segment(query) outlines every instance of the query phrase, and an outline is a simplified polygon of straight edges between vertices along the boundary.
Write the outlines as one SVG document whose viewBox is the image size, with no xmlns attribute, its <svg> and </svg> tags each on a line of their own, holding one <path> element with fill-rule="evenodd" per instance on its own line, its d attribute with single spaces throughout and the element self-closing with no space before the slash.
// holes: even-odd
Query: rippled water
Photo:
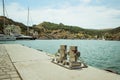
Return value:
<svg viewBox="0 0 120 80">
<path fill-rule="evenodd" d="M 110 41 L 94 40 L 30 40 L 26 41 L 22 40 L 24 41 L 8 41 L 0 42 L 1 43 L 7 43 L 5 44 L 14 43 L 12 44 L 17 43 L 21 44 L 37 49 L 42 50 L 46 52 L 48 52 L 52 54 L 56 53 L 60 45 L 64 44 L 68 46 L 68 50 L 69 50 L 69 46 L 73 45 L 78 46 L 78 50 L 81 52 L 81 56 L 85 62 L 91 66 L 92 66 L 103 69 L 109 69 L 114 71 L 118 71 L 116 72 L 120 73 L 120 41 Z"/>
</svg>

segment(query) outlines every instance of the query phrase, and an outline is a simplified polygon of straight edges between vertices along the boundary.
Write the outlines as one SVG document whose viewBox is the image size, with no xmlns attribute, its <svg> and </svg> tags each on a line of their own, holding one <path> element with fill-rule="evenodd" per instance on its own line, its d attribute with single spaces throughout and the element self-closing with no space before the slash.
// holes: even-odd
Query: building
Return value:
<svg viewBox="0 0 120 80">
<path fill-rule="evenodd" d="M 19 26 L 13 25 L 7 25 L 4 29 L 4 33 L 7 35 L 11 35 L 18 36 L 21 34 L 21 28 Z"/>
</svg>

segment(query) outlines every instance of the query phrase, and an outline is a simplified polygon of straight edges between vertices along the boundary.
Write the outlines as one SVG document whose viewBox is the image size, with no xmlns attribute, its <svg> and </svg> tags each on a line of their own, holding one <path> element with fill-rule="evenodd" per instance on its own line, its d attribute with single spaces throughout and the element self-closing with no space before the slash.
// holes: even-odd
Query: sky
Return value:
<svg viewBox="0 0 120 80">
<path fill-rule="evenodd" d="M 44 21 L 52 22 L 57 24 L 62 23 L 66 25 L 77 26 L 84 28 L 91 29 L 103 29 L 114 28 L 120 26 L 120 0 L 5 0 L 6 14 L 6 16 L 16 21 L 23 23 L 27 25 L 27 19 L 28 7 L 29 5 L 30 13 L 29 25 L 38 24 L 42 23 Z M 4 15 L 2 13 L 2 0 L 0 2 L 0 15 Z"/>
</svg>

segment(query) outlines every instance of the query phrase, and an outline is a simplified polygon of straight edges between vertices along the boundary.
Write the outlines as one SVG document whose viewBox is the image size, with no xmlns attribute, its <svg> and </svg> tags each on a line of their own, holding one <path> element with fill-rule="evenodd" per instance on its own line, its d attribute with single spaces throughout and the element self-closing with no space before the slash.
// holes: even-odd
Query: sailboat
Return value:
<svg viewBox="0 0 120 80">
<path fill-rule="evenodd" d="M 16 36 L 16 40 L 35 40 L 36 38 L 32 36 L 29 36 L 29 5 L 28 7 L 28 11 L 27 16 L 28 14 L 27 19 L 27 35 L 21 35 L 17 37 Z"/>
<path fill-rule="evenodd" d="M 4 0 L 2 0 L 3 6 L 3 32 L 5 33 L 1 34 L 0 35 L 0 41 L 12 41 L 16 40 L 16 37 L 10 32 L 7 34 L 6 35 L 4 28 L 5 30 L 5 7 Z"/>
</svg>

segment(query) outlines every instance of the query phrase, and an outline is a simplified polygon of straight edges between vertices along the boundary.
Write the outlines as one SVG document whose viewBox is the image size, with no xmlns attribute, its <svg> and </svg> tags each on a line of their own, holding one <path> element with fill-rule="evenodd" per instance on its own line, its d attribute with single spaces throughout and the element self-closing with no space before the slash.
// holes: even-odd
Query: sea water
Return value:
<svg viewBox="0 0 120 80">
<path fill-rule="evenodd" d="M 58 50 L 61 44 L 62 45 L 67 45 L 67 49 L 69 52 L 69 46 L 78 46 L 78 51 L 80 51 L 82 60 L 84 60 L 85 63 L 91 66 L 96 67 L 102 69 L 107 69 L 118 72 L 120 75 L 120 41 L 112 41 L 96 40 L 19 40 L 15 41 L 0 41 L 0 44 L 4 43 L 7 44 L 21 44 L 26 46 L 31 47 L 38 50 L 44 50 L 42 51 L 47 52 L 51 54 L 55 54 Z"/>
</svg>

